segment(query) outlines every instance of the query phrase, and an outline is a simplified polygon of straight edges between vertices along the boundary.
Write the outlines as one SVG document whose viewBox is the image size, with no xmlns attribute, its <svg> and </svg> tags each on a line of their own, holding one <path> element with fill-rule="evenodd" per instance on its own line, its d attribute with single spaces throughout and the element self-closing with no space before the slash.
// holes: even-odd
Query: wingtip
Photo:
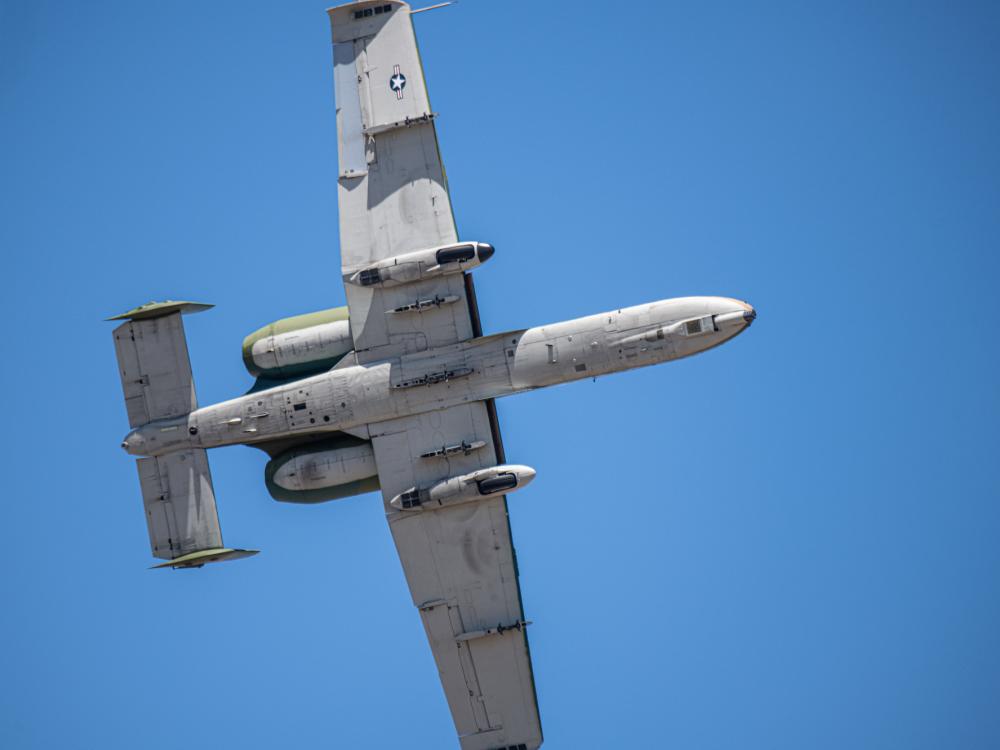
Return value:
<svg viewBox="0 0 1000 750">
<path fill-rule="evenodd" d="M 256 555 L 260 550 L 233 548 L 214 548 L 192 552 L 152 566 L 148 569 L 156 569 L 171 568 L 176 569 L 199 568 L 208 563 L 239 559 Z"/>
</svg>

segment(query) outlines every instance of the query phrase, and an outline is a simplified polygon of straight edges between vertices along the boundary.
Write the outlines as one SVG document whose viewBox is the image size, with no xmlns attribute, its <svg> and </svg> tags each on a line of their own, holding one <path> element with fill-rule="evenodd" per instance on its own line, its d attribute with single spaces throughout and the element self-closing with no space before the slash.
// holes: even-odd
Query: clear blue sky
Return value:
<svg viewBox="0 0 1000 750">
<path fill-rule="evenodd" d="M 997 281 L 1000 226 L 1000 7 L 978 2 L 561 3 L 468 1 L 416 20 L 460 233 L 496 244 L 497 256 L 476 274 L 484 327 L 491 333 L 673 296 L 710 293 L 748 298 L 761 314 L 751 330 L 730 344 L 691 360 L 511 398 L 498 404 L 508 457 L 540 473 L 510 505 L 547 748 L 995 748 L 1000 746 L 1000 511 Z M 107 316 L 155 298 L 213 301 L 217 309 L 186 320 L 200 402 L 223 400 L 250 387 L 239 353 L 243 335 L 279 317 L 343 304 L 337 245 L 336 148 L 329 28 L 320 2 L 111 3 L 0 1 L 0 232 L 4 285 L 4 492 L 0 554 L 0 746 L 7 748 L 453 748 L 451 720 L 375 494 L 308 508 L 275 503 L 263 488 L 264 453 L 240 446 L 210 454 L 226 542 L 264 550 L 257 558 L 188 572 L 152 571 L 134 462 L 117 447 L 127 428 Z"/>
</svg>

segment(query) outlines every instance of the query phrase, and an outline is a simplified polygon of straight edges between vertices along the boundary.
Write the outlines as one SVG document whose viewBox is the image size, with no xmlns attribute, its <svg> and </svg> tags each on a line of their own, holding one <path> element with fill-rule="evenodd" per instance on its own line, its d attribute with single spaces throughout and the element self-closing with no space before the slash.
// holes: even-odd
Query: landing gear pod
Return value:
<svg viewBox="0 0 1000 750">
<path fill-rule="evenodd" d="M 346 277 L 347 282 L 360 286 L 370 286 L 387 287 L 410 283 L 433 277 L 465 272 L 479 266 L 493 256 L 495 248 L 487 243 L 475 242 L 466 242 L 411 252 L 381 260 Z"/>
<path fill-rule="evenodd" d="M 508 494 L 524 487 L 534 479 L 536 472 L 530 467 L 522 465 L 500 465 L 443 480 L 426 488 L 412 488 L 394 497 L 390 502 L 391 506 L 400 511 L 433 510 L 441 507 L 477 501 L 496 494 Z"/>
</svg>

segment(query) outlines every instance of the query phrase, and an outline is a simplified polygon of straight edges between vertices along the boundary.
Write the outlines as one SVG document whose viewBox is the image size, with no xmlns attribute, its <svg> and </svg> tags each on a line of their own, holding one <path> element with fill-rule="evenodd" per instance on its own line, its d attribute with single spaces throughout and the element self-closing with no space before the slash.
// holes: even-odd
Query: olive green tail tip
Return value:
<svg viewBox="0 0 1000 750">
<path fill-rule="evenodd" d="M 168 300 L 160 302 L 152 301 L 121 314 L 107 318 L 106 321 L 123 320 L 134 320 L 149 319 L 164 316 L 176 312 L 187 314 L 199 312 L 211 309 L 215 305 L 186 301 L 179 301 Z"/>
<path fill-rule="evenodd" d="M 150 567 L 150 569 L 171 568 L 177 569 L 186 568 L 198 568 L 208 563 L 239 559 L 252 556 L 258 554 L 259 550 L 222 548 L 214 548 L 205 550 L 196 551 Z"/>
</svg>

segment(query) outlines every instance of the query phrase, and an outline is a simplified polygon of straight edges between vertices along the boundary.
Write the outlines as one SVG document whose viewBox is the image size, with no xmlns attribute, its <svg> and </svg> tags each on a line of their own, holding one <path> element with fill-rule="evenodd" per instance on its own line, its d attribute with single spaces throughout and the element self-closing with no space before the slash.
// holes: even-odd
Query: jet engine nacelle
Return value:
<svg viewBox="0 0 1000 750">
<path fill-rule="evenodd" d="M 265 468 L 265 480 L 269 493 L 278 501 L 302 503 L 313 503 L 342 498 L 379 490 L 379 484 L 373 451 L 370 442 L 344 435 L 294 448 L 272 459 Z"/>
<path fill-rule="evenodd" d="M 531 467 L 520 465 L 499 465 L 443 480 L 424 488 L 414 487 L 394 497 L 389 503 L 396 509 L 406 511 L 432 510 L 442 507 L 477 501 L 496 494 L 508 494 L 524 487 L 532 481 L 536 473 Z"/>
<path fill-rule="evenodd" d="M 386 287 L 409 283 L 428 278 L 463 272 L 477 267 L 488 260 L 495 252 L 494 246 L 479 242 L 467 242 L 421 250 L 387 258 L 360 270 L 345 278 L 348 282 L 360 286 L 375 286 Z"/>
<path fill-rule="evenodd" d="M 243 344 L 243 358 L 247 369 L 252 376 L 275 379 L 314 374 L 329 369 L 354 348 L 347 307 L 339 307 L 312 313 L 285 318 L 264 326 L 245 338 Z"/>
</svg>

